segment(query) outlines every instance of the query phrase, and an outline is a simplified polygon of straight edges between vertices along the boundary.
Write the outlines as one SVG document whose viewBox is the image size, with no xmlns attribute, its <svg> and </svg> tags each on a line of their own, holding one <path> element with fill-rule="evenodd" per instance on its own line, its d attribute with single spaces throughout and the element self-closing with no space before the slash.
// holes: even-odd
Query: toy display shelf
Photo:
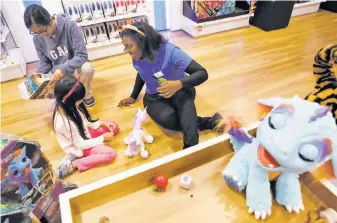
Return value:
<svg viewBox="0 0 337 223">
<path fill-rule="evenodd" d="M 187 150 L 182 150 L 125 171 L 83 186 L 60 195 L 60 205 L 62 217 L 62 222 L 73 223 L 81 222 L 86 223 L 99 222 L 102 217 L 109 218 L 110 222 L 181 222 L 181 218 L 186 222 L 238 222 L 253 223 L 257 222 L 253 215 L 249 215 L 243 194 L 231 189 L 224 181 L 221 173 L 230 160 L 234 153 L 230 141 L 230 134 L 224 134 L 191 147 Z M 333 193 L 327 188 L 311 173 L 307 172 L 299 177 L 302 190 L 302 199 L 306 210 L 296 214 L 288 213 L 284 207 L 273 201 L 272 216 L 268 217 L 273 222 L 305 222 L 308 217 L 308 210 L 316 210 L 321 207 L 334 209 L 336 205 L 332 197 Z M 153 190 L 153 179 L 159 175 L 166 175 L 169 179 L 168 186 L 164 192 L 157 192 Z M 180 180 L 184 173 L 193 178 L 189 192 L 180 187 Z M 245 128 L 250 134 L 255 135 L 259 122 L 256 122 Z"/>
<path fill-rule="evenodd" d="M 26 74 L 26 63 L 20 50 L 20 48 L 14 48 L 8 50 L 7 63 L 2 63 L 2 61 L 0 65 L 1 75 L 1 82 L 6 81 L 17 78 L 22 77 Z"/>
<path fill-rule="evenodd" d="M 93 25 L 106 22 L 116 21 L 124 19 L 132 18 L 142 16 L 146 16 L 146 12 L 138 12 L 136 13 L 129 13 L 121 15 L 113 16 L 113 17 L 97 19 L 97 20 L 86 21 L 78 23 L 77 22 L 78 26 L 86 26 Z"/>
<path fill-rule="evenodd" d="M 115 40 L 111 39 L 106 41 L 87 44 L 88 56 L 89 60 L 93 60 L 97 59 L 116 55 L 124 53 L 124 47 L 121 41 L 122 40 Z M 118 21 L 116 20 L 131 18 L 142 16 L 146 16 L 148 20 L 150 25 L 154 26 L 154 20 L 151 16 L 152 14 L 150 13 L 142 12 L 140 13 L 132 13 L 121 16 L 117 16 L 107 20 L 106 19 L 102 22 Z M 93 24 L 98 24 L 99 22 L 94 21 L 96 22 Z M 92 24 L 87 24 L 90 25 Z"/>
<path fill-rule="evenodd" d="M 127 12 L 122 15 L 118 15 L 106 18 L 98 19 L 96 20 L 94 19 L 90 21 L 85 21 L 78 23 L 78 26 L 81 27 L 93 25 L 108 22 L 115 21 L 137 17 L 146 16 L 149 24 L 153 27 L 155 23 L 154 10 L 154 0 L 147 0 L 143 6 L 138 8 L 136 12 Z M 93 60 L 106 57 L 122 54 L 124 47 L 120 40 L 116 41 L 117 40 L 106 40 L 108 41 L 87 44 L 88 56 L 89 60 Z M 82 1 L 77 1 L 80 2 Z"/>
<path fill-rule="evenodd" d="M 304 3 L 296 3 L 293 9 L 291 17 L 299 16 L 302 15 L 317 12 L 320 6 L 321 2 L 325 2 L 325 0 L 311 0 L 311 1 Z"/>
<path fill-rule="evenodd" d="M 188 18 L 182 15 L 181 18 L 181 24 L 182 30 L 183 30 L 192 36 L 195 37 L 211 34 L 228 30 L 249 26 L 249 21 L 250 15 L 248 12 L 245 14 L 233 15 L 229 17 L 206 22 L 198 22 L 200 23 L 195 22 Z"/>
</svg>

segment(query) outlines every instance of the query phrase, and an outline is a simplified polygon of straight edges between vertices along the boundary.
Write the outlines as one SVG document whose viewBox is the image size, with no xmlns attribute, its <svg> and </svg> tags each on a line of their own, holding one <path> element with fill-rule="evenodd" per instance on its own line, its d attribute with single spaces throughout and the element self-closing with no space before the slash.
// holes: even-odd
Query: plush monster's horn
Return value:
<svg viewBox="0 0 337 223">
<path fill-rule="evenodd" d="M 310 117 L 309 123 L 312 122 L 316 121 L 318 119 L 323 117 L 327 115 L 330 110 L 330 107 L 328 106 L 324 106 L 326 107 L 322 107 L 316 110 L 314 115 Z"/>
</svg>

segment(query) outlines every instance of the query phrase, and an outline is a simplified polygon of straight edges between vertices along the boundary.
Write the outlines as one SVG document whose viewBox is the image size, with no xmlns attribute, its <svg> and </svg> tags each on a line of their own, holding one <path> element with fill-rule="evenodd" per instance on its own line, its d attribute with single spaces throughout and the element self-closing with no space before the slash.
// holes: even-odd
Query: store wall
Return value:
<svg viewBox="0 0 337 223">
<path fill-rule="evenodd" d="M 8 25 L 12 33 L 14 39 L 18 47 L 20 47 L 21 51 L 26 62 L 30 62 L 38 60 L 38 57 L 36 53 L 32 38 L 33 37 L 29 32 L 25 26 L 23 18 L 25 8 L 23 2 L 20 0 L 4 0 L 6 1 L 1 1 L 2 11 Z M 15 14 L 12 13 L 15 12 Z"/>
<path fill-rule="evenodd" d="M 170 21 L 170 30 L 173 31 L 180 30 L 181 28 L 181 17 L 183 14 L 183 0 L 169 0 L 170 6 L 169 5 L 170 11 L 169 9 L 170 13 L 169 17 Z"/>
<path fill-rule="evenodd" d="M 61 0 L 41 0 L 42 6 L 47 9 L 50 14 L 53 14 L 64 13 L 63 8 L 61 2 Z"/>
<path fill-rule="evenodd" d="M 154 11 L 155 17 L 155 29 L 158 31 L 166 30 L 167 29 L 166 14 L 166 2 L 162 0 L 160 1 L 154 1 L 154 5 L 155 13 Z"/>
</svg>

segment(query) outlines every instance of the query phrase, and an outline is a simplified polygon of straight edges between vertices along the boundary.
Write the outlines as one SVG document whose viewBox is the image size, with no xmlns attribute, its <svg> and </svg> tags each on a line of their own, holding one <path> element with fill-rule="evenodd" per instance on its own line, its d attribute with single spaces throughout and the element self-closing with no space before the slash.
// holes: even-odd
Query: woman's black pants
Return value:
<svg viewBox="0 0 337 223">
<path fill-rule="evenodd" d="M 143 99 L 144 107 L 147 107 L 147 112 L 154 122 L 162 128 L 174 131 L 181 131 L 183 135 L 184 148 L 189 148 L 187 147 L 193 146 L 199 143 L 199 135 L 198 131 L 208 130 L 213 128 L 213 124 L 210 117 L 203 118 L 198 116 L 197 117 L 197 113 L 194 101 L 195 101 L 196 93 L 195 88 L 192 87 L 188 88 L 184 88 L 175 93 L 172 97 L 167 99 L 161 97 L 157 94 L 153 95 L 149 94 L 145 94 Z"/>
</svg>

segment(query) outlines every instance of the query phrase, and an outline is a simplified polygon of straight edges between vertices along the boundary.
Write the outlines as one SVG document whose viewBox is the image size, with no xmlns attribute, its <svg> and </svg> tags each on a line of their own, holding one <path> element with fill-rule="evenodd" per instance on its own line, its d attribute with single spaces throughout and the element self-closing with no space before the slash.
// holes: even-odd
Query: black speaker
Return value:
<svg viewBox="0 0 337 223">
<path fill-rule="evenodd" d="M 327 2 L 322 2 L 320 6 L 320 8 L 325 10 L 337 13 L 337 2 L 335 1 L 325 1 Z"/>
<path fill-rule="evenodd" d="M 264 30 L 267 31 L 275 30 L 284 28 L 288 26 L 291 16 L 294 7 L 295 1 L 257 1 L 256 4 L 256 8 L 254 13 L 254 17 L 250 20 L 251 24 Z"/>
</svg>

